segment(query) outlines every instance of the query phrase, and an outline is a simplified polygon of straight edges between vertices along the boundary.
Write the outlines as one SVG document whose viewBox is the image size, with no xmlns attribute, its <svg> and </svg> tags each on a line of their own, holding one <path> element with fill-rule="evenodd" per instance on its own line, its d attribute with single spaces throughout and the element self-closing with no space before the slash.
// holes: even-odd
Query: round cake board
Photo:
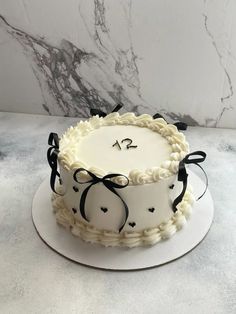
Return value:
<svg viewBox="0 0 236 314">
<path fill-rule="evenodd" d="M 164 264 L 174 260 L 184 255 L 193 249 L 203 240 L 210 228 L 213 218 L 214 208 L 212 198 L 208 189 L 206 193 L 200 200 L 195 203 L 192 213 L 186 225 L 171 238 L 167 240 L 162 241 L 151 247 L 140 247 L 136 248 L 106 247 L 96 244 L 87 243 L 72 235 L 70 231 L 61 226 L 56 223 L 55 215 L 53 213 L 51 202 L 51 191 L 49 182 L 49 178 L 46 178 L 39 187 L 34 197 L 32 207 L 32 216 L 35 227 L 39 235 L 46 244 L 56 252 L 73 261 L 92 267 L 111 270 L 134 270 L 150 268 Z M 189 181 L 194 190 L 194 195 L 198 196 L 204 191 L 205 185 L 197 175 L 189 170 Z"/>
</svg>

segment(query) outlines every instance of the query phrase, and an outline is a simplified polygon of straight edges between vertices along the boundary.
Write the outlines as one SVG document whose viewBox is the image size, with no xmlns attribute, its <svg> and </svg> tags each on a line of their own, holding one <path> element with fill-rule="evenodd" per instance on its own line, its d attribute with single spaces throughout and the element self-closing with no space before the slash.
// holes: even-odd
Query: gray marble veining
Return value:
<svg viewBox="0 0 236 314">
<path fill-rule="evenodd" d="M 4 17 L 0 15 L 0 22 L 5 31 L 20 43 L 31 63 L 32 70 L 38 81 L 44 99 L 43 108 L 50 115 L 56 111 L 65 116 L 73 116 L 88 117 L 90 108 L 99 108 L 107 112 L 111 111 L 111 107 L 118 103 L 124 103 L 126 110 L 140 113 L 139 106 L 145 107 L 145 103 L 140 94 L 140 84 L 138 76 L 138 69 L 135 61 L 136 57 L 131 42 L 128 50 L 123 50 L 117 49 L 109 35 L 109 30 L 106 25 L 104 1 L 94 1 L 94 35 L 88 31 L 89 35 L 94 41 L 99 53 L 89 52 L 79 48 L 66 39 L 62 39 L 60 45 L 57 47 L 50 44 L 44 39 L 37 36 L 33 36 L 26 32 L 10 24 Z M 87 77 L 81 70 L 84 63 L 88 66 L 91 72 L 99 82 Z M 135 100 L 127 94 L 126 88 L 134 90 Z M 88 26 L 85 17 L 79 8 L 80 15 L 87 28 Z M 129 28 L 130 14 L 131 13 L 127 12 L 127 24 Z M 51 98 L 55 101 L 50 102 Z M 53 97 L 48 98 L 49 95 Z"/>
<path fill-rule="evenodd" d="M 39 185 L 49 172 L 46 158 L 47 140 L 49 132 L 54 131 L 60 134 L 68 127 L 76 123 L 77 118 L 54 117 L 20 114 L 0 113 L 0 279 L 0 313 L 6 314 L 77 313 L 115 314 L 126 313 L 149 314 L 154 313 L 233 314 L 236 310 L 235 296 L 236 292 L 235 258 L 236 234 L 235 230 L 236 214 L 235 208 L 236 200 L 236 130 L 191 127 L 185 133 L 193 151 L 199 149 L 205 150 L 208 156 L 204 166 L 209 178 L 209 187 L 215 203 L 215 214 L 214 221 L 209 233 L 202 243 L 187 255 L 169 264 L 149 270 L 130 272 L 116 272 L 96 270 L 71 262 L 57 254 L 45 245 L 36 233 L 31 220 L 31 207 L 32 199 Z"/>
<path fill-rule="evenodd" d="M 235 0 L 207 1 L 184 0 L 180 3 L 155 0 L 120 0 L 116 1 L 104 0 L 76 0 L 68 4 L 52 0 L 39 7 L 37 3 L 27 0 L 15 2 L 12 6 L 9 1 L 0 3 L 0 110 L 5 111 L 36 113 L 52 115 L 88 117 L 90 108 L 97 107 L 109 113 L 114 105 L 121 102 L 125 105 L 125 111 L 153 114 L 159 112 L 173 121 L 180 120 L 194 126 L 223 127 L 236 128 L 236 93 L 234 92 L 236 80 L 236 14 Z"/>
</svg>

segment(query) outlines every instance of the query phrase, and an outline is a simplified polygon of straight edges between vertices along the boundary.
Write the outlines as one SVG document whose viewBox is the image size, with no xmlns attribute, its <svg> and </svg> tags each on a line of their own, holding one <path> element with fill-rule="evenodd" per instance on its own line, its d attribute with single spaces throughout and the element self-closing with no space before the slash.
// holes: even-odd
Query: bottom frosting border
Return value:
<svg viewBox="0 0 236 314">
<path fill-rule="evenodd" d="M 100 244 L 106 247 L 125 247 L 132 248 L 140 246 L 152 246 L 163 240 L 171 238 L 175 233 L 183 228 L 190 216 L 192 211 L 192 207 L 194 203 L 194 196 L 191 187 L 189 186 L 181 202 L 177 207 L 178 209 L 168 221 L 159 225 L 156 227 L 136 232 L 129 232 L 125 231 L 120 233 L 118 232 L 104 230 L 100 230 L 81 221 L 76 220 L 72 213 L 65 206 L 62 196 L 54 193 L 52 195 L 52 205 L 56 218 L 57 223 L 70 230 L 73 235 L 78 237 L 87 242 L 96 244 Z"/>
</svg>

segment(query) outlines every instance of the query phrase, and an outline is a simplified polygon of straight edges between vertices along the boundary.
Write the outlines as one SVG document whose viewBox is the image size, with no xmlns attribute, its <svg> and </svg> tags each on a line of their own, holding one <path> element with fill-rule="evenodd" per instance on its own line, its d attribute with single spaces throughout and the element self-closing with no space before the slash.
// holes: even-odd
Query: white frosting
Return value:
<svg viewBox="0 0 236 314">
<path fill-rule="evenodd" d="M 79 158 L 82 163 L 86 163 L 95 167 L 102 169 L 108 174 L 111 170 L 115 173 L 121 173 L 128 176 L 131 169 L 138 169 L 143 172 L 149 168 L 157 166 L 159 167 L 163 161 L 168 159 L 171 153 L 171 147 L 165 138 L 164 138 L 159 134 L 147 128 L 141 128 L 137 126 L 116 125 L 112 126 L 103 126 L 96 130 L 91 132 L 79 142 L 79 148 L 80 154 Z M 127 149 L 128 141 L 121 143 L 125 138 L 129 138 L 133 141 L 132 145 L 137 145 L 137 148 L 133 148 Z M 118 140 L 121 150 L 117 145 L 113 147 L 113 144 Z"/>
<path fill-rule="evenodd" d="M 60 149 L 59 160 L 62 167 L 68 170 L 73 170 L 82 167 L 100 176 L 110 173 L 118 172 L 128 175 L 130 183 L 135 185 L 154 182 L 177 173 L 179 161 L 183 159 L 188 152 L 188 145 L 183 134 L 179 132 L 174 125 L 167 124 L 164 119 L 154 119 L 149 115 L 145 114 L 140 116 L 136 116 L 132 113 L 127 113 L 123 115 L 116 113 L 112 113 L 103 118 L 96 116 L 86 121 L 78 123 L 77 126 L 69 128 L 67 132 L 62 137 L 60 141 Z M 112 147 L 116 140 L 121 140 L 128 137 L 133 140 L 132 145 L 138 145 L 137 149 L 124 149 L 120 150 L 116 147 Z M 127 146 L 122 144 L 122 148 Z"/>
<path fill-rule="evenodd" d="M 127 232 L 118 233 L 118 232 L 102 230 L 79 220 L 77 220 L 71 211 L 67 209 L 61 196 L 53 194 L 52 201 L 53 206 L 56 217 L 58 223 L 71 230 L 72 234 L 81 238 L 86 242 L 97 243 L 107 246 L 124 246 L 128 247 L 147 246 L 153 245 L 164 239 L 168 239 L 184 226 L 191 213 L 191 208 L 194 201 L 193 195 L 191 190 L 187 190 L 182 201 L 178 206 L 178 211 L 174 214 L 171 217 L 166 223 L 159 224 L 152 228 L 141 230 L 143 231 Z"/>
</svg>

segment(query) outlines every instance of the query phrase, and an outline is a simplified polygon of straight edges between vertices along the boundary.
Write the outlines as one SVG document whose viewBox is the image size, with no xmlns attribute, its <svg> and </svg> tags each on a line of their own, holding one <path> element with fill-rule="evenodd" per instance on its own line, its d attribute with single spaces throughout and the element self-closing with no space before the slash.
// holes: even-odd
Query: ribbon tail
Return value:
<svg viewBox="0 0 236 314">
<path fill-rule="evenodd" d="M 179 196 L 175 199 L 172 205 L 173 212 L 175 213 L 178 209 L 177 207 L 178 205 L 182 200 L 186 191 L 187 187 L 188 174 L 186 170 L 185 163 L 185 159 L 184 159 L 180 162 L 179 166 L 178 179 L 178 181 L 183 182 L 183 186 L 182 191 Z"/>
<path fill-rule="evenodd" d="M 51 168 L 50 183 L 51 188 L 53 192 L 59 195 L 60 195 L 55 189 L 55 187 L 56 177 L 60 178 L 60 174 L 57 169 L 57 152 L 58 151 L 54 150 L 54 147 L 50 147 L 47 152 L 47 156 L 48 162 Z"/>
<path fill-rule="evenodd" d="M 127 205 L 120 196 L 119 196 L 124 206 L 125 212 L 125 219 L 123 223 L 119 229 L 119 233 L 122 231 L 127 221 L 129 214 L 128 206 Z"/>
<path fill-rule="evenodd" d="M 197 201 L 203 197 L 207 190 L 208 186 L 208 178 L 206 173 L 199 163 L 203 162 L 204 161 L 206 157 L 206 153 L 201 151 L 197 151 L 186 155 L 186 156 L 180 163 L 179 167 L 178 180 L 183 182 L 183 189 L 181 193 L 174 201 L 172 207 L 174 212 L 178 211 L 177 210 L 177 206 L 182 200 L 184 196 L 187 186 L 187 179 L 188 175 L 186 169 L 185 164 L 194 164 L 198 166 L 203 172 L 205 176 L 206 182 L 206 186 L 203 192 L 196 200 Z M 193 159 L 190 158 L 193 156 L 197 156 L 199 155 L 200 157 Z"/>
<path fill-rule="evenodd" d="M 89 221 L 85 213 L 85 201 L 89 190 L 92 186 L 93 185 L 95 184 L 93 183 L 91 184 L 87 187 L 86 187 L 81 196 L 80 203 L 80 212 L 82 217 L 88 222 L 89 222 Z"/>
<path fill-rule="evenodd" d="M 172 207 L 174 213 L 178 210 L 177 207 L 178 205 L 182 200 L 186 191 L 187 187 L 187 179 L 188 175 L 186 172 L 186 175 L 184 179 L 180 181 L 184 182 L 183 183 L 183 188 L 181 193 L 174 201 Z"/>
<path fill-rule="evenodd" d="M 115 112 L 119 111 L 123 106 L 122 104 L 117 104 L 113 110 L 111 111 L 112 113 Z"/>
<path fill-rule="evenodd" d="M 106 185 L 107 188 L 112 192 L 118 196 L 122 202 L 124 206 L 125 212 L 125 219 L 123 223 L 120 227 L 119 230 L 119 234 L 122 231 L 127 221 L 129 214 L 129 210 L 127 205 L 120 195 L 116 191 L 113 187 Z"/>
<path fill-rule="evenodd" d="M 205 194 L 208 188 L 208 179 L 207 175 L 205 171 L 202 167 L 200 167 L 202 166 L 197 163 L 196 165 L 203 171 L 205 178 L 206 182 L 205 180 L 205 185 L 206 185 L 204 190 L 202 194 L 196 199 L 196 201 L 200 200 Z"/>
<path fill-rule="evenodd" d="M 50 178 L 50 184 L 51 188 L 54 193 L 59 194 L 55 189 L 56 175 L 57 177 L 56 173 L 57 172 L 52 170 Z"/>
<path fill-rule="evenodd" d="M 52 131 L 49 135 L 48 140 L 48 145 L 50 145 L 50 146 L 47 151 L 47 159 L 49 164 L 51 168 L 50 185 L 53 192 L 60 195 L 60 194 L 56 192 L 55 187 L 56 177 L 60 178 L 60 174 L 57 169 L 57 161 L 59 150 L 59 138 L 57 133 L 52 133 Z"/>
</svg>

